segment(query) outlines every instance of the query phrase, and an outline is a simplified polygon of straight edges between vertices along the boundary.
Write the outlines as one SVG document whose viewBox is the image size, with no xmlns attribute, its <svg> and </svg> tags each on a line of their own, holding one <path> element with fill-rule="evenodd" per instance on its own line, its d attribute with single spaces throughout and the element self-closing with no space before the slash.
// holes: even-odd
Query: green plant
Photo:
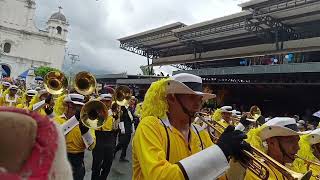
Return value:
<svg viewBox="0 0 320 180">
<path fill-rule="evenodd" d="M 43 77 L 44 79 L 44 77 L 48 72 L 55 71 L 59 71 L 58 69 L 46 66 L 42 66 L 36 69 L 35 70 L 35 75 L 38 76 Z"/>
</svg>

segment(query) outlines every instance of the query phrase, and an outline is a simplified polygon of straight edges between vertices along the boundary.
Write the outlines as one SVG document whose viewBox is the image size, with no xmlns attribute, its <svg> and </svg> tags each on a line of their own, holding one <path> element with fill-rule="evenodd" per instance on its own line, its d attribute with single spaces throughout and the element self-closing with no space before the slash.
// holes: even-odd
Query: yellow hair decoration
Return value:
<svg viewBox="0 0 320 180">
<path fill-rule="evenodd" d="M 222 112 L 220 108 L 219 108 L 215 110 L 212 116 L 212 119 L 216 121 L 220 121 L 222 118 Z"/>
<path fill-rule="evenodd" d="M 154 116 L 160 118 L 164 118 L 168 115 L 165 114 L 168 112 L 168 104 L 166 99 L 166 95 L 167 83 L 169 79 L 162 79 L 152 83 L 145 96 L 142 107 L 141 117 L 142 119 L 148 116 Z"/>
<path fill-rule="evenodd" d="M 143 103 L 141 102 L 142 103 L 138 103 L 136 106 L 135 115 L 139 117 L 141 116 L 142 108 Z"/>
<path fill-rule="evenodd" d="M 260 137 L 260 134 L 263 128 L 265 128 L 265 126 L 263 126 L 256 128 L 252 129 L 247 133 L 247 137 L 246 141 L 252 146 L 264 152 L 265 154 L 267 151 L 267 149 L 263 146 L 263 142 Z"/>
<path fill-rule="evenodd" d="M 301 137 L 300 135 L 299 146 L 300 148 L 297 154 L 300 157 L 307 160 L 314 161 L 318 161 L 316 157 L 313 155 L 313 151 L 310 143 L 309 142 L 310 135 L 302 135 Z M 307 172 L 307 166 L 304 161 L 304 160 L 297 158 L 296 158 L 293 163 L 292 166 L 293 166 L 293 170 L 298 172 L 303 173 Z"/>
</svg>

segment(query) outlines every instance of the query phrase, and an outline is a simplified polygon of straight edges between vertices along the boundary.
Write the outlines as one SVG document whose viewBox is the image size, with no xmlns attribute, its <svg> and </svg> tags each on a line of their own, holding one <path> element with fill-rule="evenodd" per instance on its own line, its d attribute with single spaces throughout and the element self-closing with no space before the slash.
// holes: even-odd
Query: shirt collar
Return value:
<svg viewBox="0 0 320 180">
<path fill-rule="evenodd" d="M 161 120 L 166 127 L 170 128 L 171 132 L 172 130 L 172 124 L 171 126 L 170 122 L 168 118 L 165 118 L 161 119 Z"/>
</svg>

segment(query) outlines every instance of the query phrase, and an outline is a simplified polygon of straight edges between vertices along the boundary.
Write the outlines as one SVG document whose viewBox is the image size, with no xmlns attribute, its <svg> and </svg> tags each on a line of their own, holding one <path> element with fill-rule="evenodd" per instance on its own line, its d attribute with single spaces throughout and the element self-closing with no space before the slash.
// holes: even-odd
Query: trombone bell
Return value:
<svg viewBox="0 0 320 180">
<path fill-rule="evenodd" d="M 75 76 L 74 83 L 74 87 L 77 92 L 83 95 L 89 95 L 95 92 L 97 83 L 95 78 L 91 73 L 87 72 L 80 72 Z"/>
<path fill-rule="evenodd" d="M 53 95 L 56 95 L 61 94 L 67 89 L 68 85 L 68 81 L 65 75 L 61 72 L 56 71 L 52 71 L 48 73 L 47 73 L 44 79 L 44 86 L 49 93 Z"/>
<path fill-rule="evenodd" d="M 132 96 L 131 95 L 131 91 L 129 87 L 127 86 L 122 86 L 124 85 L 117 87 L 115 93 L 115 99 L 116 103 L 120 106 L 124 106 L 128 105 L 130 100 Z"/>
<path fill-rule="evenodd" d="M 82 107 L 80 114 L 80 118 L 83 124 L 87 127 L 95 130 L 103 126 L 108 116 L 108 109 L 106 105 L 100 101 L 96 100 L 92 100 L 88 102 Z"/>
</svg>

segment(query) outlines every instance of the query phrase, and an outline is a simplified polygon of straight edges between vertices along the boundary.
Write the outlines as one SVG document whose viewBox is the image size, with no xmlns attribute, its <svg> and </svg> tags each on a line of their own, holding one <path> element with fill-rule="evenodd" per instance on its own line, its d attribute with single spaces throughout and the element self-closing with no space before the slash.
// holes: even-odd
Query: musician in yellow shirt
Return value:
<svg viewBox="0 0 320 180">
<path fill-rule="evenodd" d="M 27 90 L 27 92 L 23 94 L 23 97 L 21 103 L 17 105 L 17 108 L 25 109 L 29 109 L 28 108 L 30 104 L 31 100 L 38 92 L 34 90 Z"/>
<path fill-rule="evenodd" d="M 65 136 L 68 156 L 68 159 L 72 167 L 74 180 L 83 180 L 85 173 L 85 169 L 83 160 L 85 148 L 91 150 L 95 147 L 95 141 L 94 130 L 88 128 L 84 126 L 80 120 L 80 111 L 84 103 L 84 96 L 76 93 L 67 94 L 64 98 L 62 106 L 64 106 L 64 114 L 60 116 L 55 118 L 55 120 L 60 126 Z"/>
<path fill-rule="evenodd" d="M 48 93 L 46 89 L 41 89 L 43 90 L 39 90 L 38 94 L 34 96 L 33 97 L 30 102 L 29 109 L 31 111 L 36 111 L 40 113 L 42 115 L 50 115 L 50 118 L 53 118 L 53 114 L 49 112 L 46 112 L 46 109 L 50 111 L 52 111 L 52 110 L 54 106 L 54 101 L 52 100 L 52 96 Z"/>
<path fill-rule="evenodd" d="M 202 101 L 216 97 L 212 94 L 202 93 L 202 78 L 190 74 L 182 73 L 175 75 L 168 79 L 163 79 L 153 83 L 147 92 L 143 103 L 141 121 L 133 138 L 133 179 L 139 180 L 148 179 L 170 179 L 181 180 L 186 179 L 195 180 L 193 179 L 211 180 L 220 177 L 229 167 L 228 160 L 231 155 L 240 158 L 240 152 L 245 146 L 243 140 L 245 136 L 241 131 L 234 131 L 234 127 L 228 127 L 218 141 L 217 145 L 213 145 L 208 133 L 199 126 L 192 123 L 193 122 L 195 113 L 200 111 Z"/>
<path fill-rule="evenodd" d="M 283 165 L 291 164 L 294 160 L 295 156 L 299 149 L 298 143 L 300 138 L 299 135 L 304 133 L 298 132 L 298 128 L 295 119 L 287 117 L 277 117 L 270 120 L 260 127 L 261 128 L 250 130 L 248 133 L 248 141 L 251 145 L 264 152 L 276 161 Z M 266 162 L 269 168 L 269 180 L 283 180 L 287 179 L 284 175 L 271 165 Z M 261 179 L 247 169 L 245 177 L 246 180 L 250 180 Z M 264 141 L 267 146 L 266 148 L 263 144 Z"/>
<path fill-rule="evenodd" d="M 294 170 L 301 173 L 305 173 L 309 170 L 312 170 L 313 177 L 312 175 L 311 180 L 313 180 L 320 179 L 320 129 L 315 129 L 317 130 L 313 130 L 310 134 L 304 135 L 300 137 L 299 146 L 300 148 L 297 154 L 300 158 L 296 158 L 294 162 L 293 163 L 293 170 Z M 316 162 L 308 164 L 305 160 L 312 162 Z"/>
<path fill-rule="evenodd" d="M 98 99 L 105 104 L 108 109 L 109 109 L 108 114 L 106 121 L 101 128 L 95 130 L 96 141 L 96 145 L 92 152 L 93 159 L 92 166 L 92 173 L 91 180 L 95 180 L 106 179 L 110 171 L 110 169 L 112 165 L 113 160 L 113 156 L 116 144 L 116 130 L 114 125 L 115 121 L 114 121 L 116 118 L 111 110 L 112 96 L 111 94 L 101 94 Z"/>
<path fill-rule="evenodd" d="M 1 98 L 1 102 L 0 104 L 3 106 L 12 107 L 16 107 L 17 105 L 21 103 L 21 99 L 18 94 L 17 96 L 18 86 L 14 85 L 11 85 L 8 89 L 8 93 L 4 93 L 2 97 Z"/>
<path fill-rule="evenodd" d="M 0 97 L 4 96 L 4 92 L 11 86 L 11 83 L 9 82 L 4 81 L 3 83 L 2 81 L 0 93 Z"/>
</svg>

